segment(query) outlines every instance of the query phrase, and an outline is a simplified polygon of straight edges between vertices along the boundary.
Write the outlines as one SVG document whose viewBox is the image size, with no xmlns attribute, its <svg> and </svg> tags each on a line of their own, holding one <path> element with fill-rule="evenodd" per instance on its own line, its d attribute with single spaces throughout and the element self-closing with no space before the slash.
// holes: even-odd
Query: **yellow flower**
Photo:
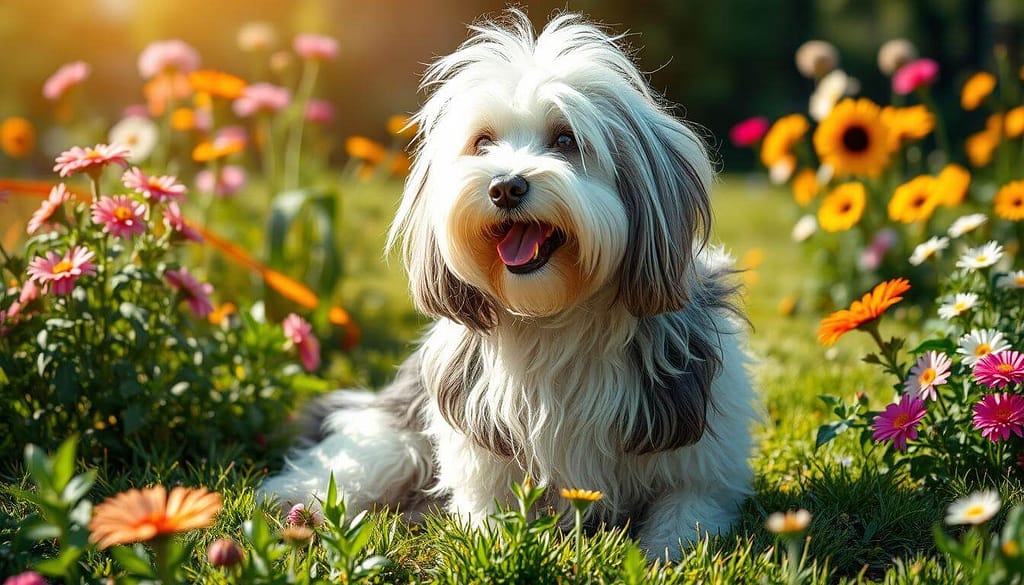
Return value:
<svg viewBox="0 0 1024 585">
<path fill-rule="evenodd" d="M 796 202 L 801 206 L 805 206 L 812 202 L 818 193 L 820 189 L 815 171 L 809 168 L 803 170 L 798 173 L 793 182 L 793 195 Z"/>
<path fill-rule="evenodd" d="M 982 167 L 987 165 L 991 162 L 993 155 L 1001 140 L 1003 121 L 1002 116 L 998 114 L 992 114 L 986 122 L 986 129 L 968 137 L 965 146 L 968 157 L 973 167 Z"/>
<path fill-rule="evenodd" d="M 966 196 L 971 179 L 969 171 L 960 165 L 954 164 L 948 164 L 942 170 L 936 178 L 935 192 L 938 198 L 939 204 L 951 207 L 961 204 Z"/>
<path fill-rule="evenodd" d="M 971 76 L 964 85 L 961 95 L 961 104 L 963 108 L 968 111 L 976 109 L 992 92 L 996 85 L 996 77 L 990 73 L 986 72 L 980 72 Z"/>
<path fill-rule="evenodd" d="M 29 120 L 22 117 L 14 116 L 5 119 L 0 126 L 0 149 L 11 158 L 19 159 L 28 156 L 34 149 L 36 136 L 34 127 Z"/>
<path fill-rule="evenodd" d="M 882 120 L 880 107 L 870 100 L 865 98 L 855 100 L 848 98 L 839 103 L 829 116 L 822 121 L 814 132 L 813 140 L 815 149 L 822 162 L 831 166 L 837 176 L 859 175 L 878 176 L 890 163 L 889 130 Z"/>
<path fill-rule="evenodd" d="M 212 526 L 214 517 L 221 510 L 221 496 L 204 488 L 175 487 L 169 495 L 163 485 L 141 490 L 135 489 L 115 495 L 95 507 L 89 526 L 90 540 L 102 549 L 117 545 L 146 541 L 161 535 L 172 534 Z"/>
<path fill-rule="evenodd" d="M 245 142 L 241 140 L 226 138 L 220 139 L 206 140 L 198 144 L 193 150 L 192 156 L 194 161 L 201 162 L 208 162 L 226 157 L 241 151 L 245 146 Z"/>
<path fill-rule="evenodd" d="M 906 223 L 911 223 L 929 219 L 940 201 L 940 197 L 936 196 L 936 179 L 928 175 L 921 175 L 897 187 L 888 205 L 888 215 L 891 220 Z"/>
<path fill-rule="evenodd" d="M 563 498 L 567 499 L 574 508 L 579 512 L 583 512 L 593 504 L 603 498 L 603 494 L 599 491 L 576 489 L 567 489 L 563 488 L 560 492 Z"/>
<path fill-rule="evenodd" d="M 193 109 L 182 107 L 174 110 L 171 117 L 171 124 L 172 128 L 178 131 L 188 131 L 195 128 L 195 120 L 196 116 Z"/>
<path fill-rule="evenodd" d="M 1005 116 L 1004 122 L 1004 126 L 1006 137 L 1011 138 L 1015 138 L 1024 134 L 1024 106 L 1018 106 L 1008 111 Z"/>
<path fill-rule="evenodd" d="M 999 189 L 994 198 L 994 206 L 996 215 L 1001 218 L 1013 221 L 1018 221 L 1024 218 L 1024 180 L 1018 180 L 1010 183 Z"/>
<path fill-rule="evenodd" d="M 866 190 L 863 184 L 856 182 L 849 182 L 838 186 L 829 193 L 822 203 L 818 211 L 818 221 L 821 228 L 826 231 L 831 232 L 844 231 L 855 225 L 860 219 L 866 204 Z"/>
<path fill-rule="evenodd" d="M 913 107 L 900 108 L 889 106 L 884 107 L 881 112 L 882 122 L 889 128 L 888 143 L 890 151 L 898 150 L 905 142 L 923 138 L 933 131 L 935 123 L 934 115 L 923 105 L 911 106 Z"/>
<path fill-rule="evenodd" d="M 762 163 L 768 168 L 785 159 L 793 158 L 792 149 L 804 136 L 809 128 L 809 122 L 802 114 L 792 114 L 777 120 L 765 135 L 762 141 L 761 154 Z"/>
</svg>

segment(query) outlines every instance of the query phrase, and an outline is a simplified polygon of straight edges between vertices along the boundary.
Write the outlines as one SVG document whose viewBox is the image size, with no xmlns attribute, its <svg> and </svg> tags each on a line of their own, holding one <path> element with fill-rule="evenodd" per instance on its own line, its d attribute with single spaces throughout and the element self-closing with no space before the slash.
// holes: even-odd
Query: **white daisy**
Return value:
<svg viewBox="0 0 1024 585">
<path fill-rule="evenodd" d="M 963 314 L 974 306 L 978 299 L 978 295 L 974 293 L 958 293 L 950 300 L 939 307 L 938 313 L 941 318 L 948 320 Z"/>
<path fill-rule="evenodd" d="M 800 218 L 794 226 L 791 235 L 792 239 L 797 242 L 802 242 L 808 239 L 817 231 L 818 227 L 817 219 L 814 215 L 808 214 Z"/>
<path fill-rule="evenodd" d="M 795 169 L 795 159 L 788 158 L 784 158 L 772 165 L 769 170 L 769 177 L 771 182 L 776 185 L 781 185 L 787 182 L 791 177 Z"/>
<path fill-rule="evenodd" d="M 1019 270 L 1010 272 L 1007 274 L 999 276 L 996 281 L 996 285 L 1001 288 L 1008 289 L 1024 289 L 1024 270 Z"/>
<path fill-rule="evenodd" d="M 765 524 L 767 529 L 775 534 L 788 535 L 792 535 L 802 533 L 808 526 L 811 520 L 811 515 L 806 509 L 799 509 L 795 511 L 779 512 L 775 512 L 768 516 Z"/>
<path fill-rule="evenodd" d="M 155 123 L 148 118 L 137 116 L 130 116 L 121 120 L 110 129 L 108 136 L 111 142 L 121 144 L 128 147 L 131 152 L 129 160 L 136 163 L 146 160 L 155 148 L 159 139 L 159 131 Z"/>
<path fill-rule="evenodd" d="M 977 248 L 970 248 L 957 260 L 956 267 L 972 270 L 989 267 L 996 263 L 1003 255 L 1003 247 L 995 241 L 991 241 Z"/>
<path fill-rule="evenodd" d="M 947 232 L 950 238 L 957 238 L 981 226 L 988 220 L 987 215 L 978 213 L 980 214 L 972 214 L 960 217 L 950 227 Z"/>
<path fill-rule="evenodd" d="M 948 247 L 950 242 L 948 238 L 935 236 L 916 246 L 912 254 L 909 259 L 910 264 L 915 265 L 920 265 L 925 261 Z"/>
<path fill-rule="evenodd" d="M 985 329 L 983 330 L 973 330 L 959 339 L 959 346 L 956 351 L 963 356 L 962 362 L 969 366 L 973 366 L 982 358 L 991 353 L 996 353 L 1010 349 L 1010 345 L 1005 339 L 1002 333 L 994 329 Z"/>
<path fill-rule="evenodd" d="M 965 524 L 978 525 L 987 522 L 999 511 L 1001 504 L 998 493 L 992 489 L 981 492 L 976 492 L 967 497 L 959 499 L 948 508 L 945 520 L 947 524 L 961 525 Z"/>
</svg>

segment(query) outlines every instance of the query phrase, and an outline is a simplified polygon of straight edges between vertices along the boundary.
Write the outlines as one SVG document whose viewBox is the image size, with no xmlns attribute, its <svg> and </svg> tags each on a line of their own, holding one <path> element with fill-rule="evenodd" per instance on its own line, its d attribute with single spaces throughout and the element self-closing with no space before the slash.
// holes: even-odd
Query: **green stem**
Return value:
<svg viewBox="0 0 1024 585">
<path fill-rule="evenodd" d="M 170 536 L 166 535 L 160 535 L 152 541 L 157 575 L 158 580 L 164 585 L 168 585 L 175 582 L 174 575 L 174 570 L 171 564 L 171 552 L 172 542 Z"/>
<path fill-rule="evenodd" d="M 268 202 L 272 200 L 277 191 L 278 184 L 277 169 L 274 150 L 273 146 L 275 142 L 274 137 L 273 124 L 269 113 L 262 112 L 258 114 L 260 126 L 263 137 L 262 151 L 263 161 L 263 169 L 266 174 L 268 186 Z"/>
<path fill-rule="evenodd" d="M 926 87 L 918 92 L 926 106 L 933 114 L 935 121 L 935 132 L 940 148 L 944 154 L 947 162 L 953 160 L 953 153 L 945 123 L 938 108 L 936 103 Z"/>
<path fill-rule="evenodd" d="M 788 570 L 788 582 L 792 585 L 797 585 L 800 580 L 801 548 L 801 540 L 797 537 L 786 537 L 787 544 Z"/>
<path fill-rule="evenodd" d="M 290 132 L 286 153 L 284 189 L 293 189 L 299 187 L 299 172 L 301 156 L 303 133 L 305 122 L 305 111 L 314 89 L 318 73 L 319 65 L 317 60 L 311 59 L 305 61 L 303 71 L 294 104 L 293 125 Z"/>
<path fill-rule="evenodd" d="M 579 574 L 582 561 L 582 512 L 579 508 L 575 508 L 575 539 L 576 557 L 575 570 L 577 574 Z"/>
</svg>

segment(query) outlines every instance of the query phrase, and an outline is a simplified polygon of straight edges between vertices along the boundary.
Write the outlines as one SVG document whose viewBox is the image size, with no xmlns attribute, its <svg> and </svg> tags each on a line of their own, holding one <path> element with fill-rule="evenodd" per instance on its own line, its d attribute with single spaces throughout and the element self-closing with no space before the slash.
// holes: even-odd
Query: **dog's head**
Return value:
<svg viewBox="0 0 1024 585">
<path fill-rule="evenodd" d="M 419 131 L 415 160 L 389 239 L 389 247 L 401 241 L 416 303 L 428 315 L 451 318 L 479 331 L 495 325 L 502 311 L 526 317 L 554 316 L 603 291 L 638 317 L 681 309 L 688 300 L 689 269 L 696 249 L 706 241 L 710 214 L 708 191 L 713 172 L 701 140 L 661 104 L 617 38 L 571 14 L 557 17 L 537 37 L 523 12 L 510 11 L 507 22 L 472 27 L 473 35 L 455 52 L 430 66 L 422 83 L 431 95 L 415 118 Z"/>
</svg>

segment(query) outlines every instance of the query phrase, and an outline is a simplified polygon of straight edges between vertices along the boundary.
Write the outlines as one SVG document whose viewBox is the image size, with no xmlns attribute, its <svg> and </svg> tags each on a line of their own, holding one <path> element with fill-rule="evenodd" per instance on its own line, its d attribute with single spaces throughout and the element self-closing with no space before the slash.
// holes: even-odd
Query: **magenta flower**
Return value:
<svg viewBox="0 0 1024 585">
<path fill-rule="evenodd" d="M 143 78 L 148 79 L 165 72 L 175 71 L 182 73 L 188 73 L 198 69 L 200 62 L 199 53 L 192 47 L 183 41 L 175 39 L 173 40 L 157 41 L 150 44 L 143 50 L 138 59 L 138 68 Z"/>
<path fill-rule="evenodd" d="M 128 159 L 132 154 L 127 147 L 115 143 L 109 144 L 98 144 L 89 148 L 74 147 L 62 153 L 57 157 L 54 171 L 59 173 L 62 178 L 80 172 L 85 172 L 90 174 L 97 173 L 105 166 L 109 164 L 118 164 L 124 167 L 128 167 Z"/>
<path fill-rule="evenodd" d="M 44 226 L 48 229 L 52 229 L 53 225 L 50 221 L 62 206 L 66 202 L 71 199 L 71 193 L 67 190 L 65 185 L 62 183 L 52 188 L 47 199 L 43 201 L 40 207 L 31 217 L 27 225 L 27 234 L 31 235 Z"/>
<path fill-rule="evenodd" d="M 94 252 L 83 246 L 77 246 L 62 257 L 55 252 L 49 250 L 46 257 L 37 257 L 32 259 L 27 270 L 30 278 L 42 286 L 44 292 L 50 291 L 57 295 L 67 295 L 72 291 L 78 278 L 84 275 L 94 275 L 96 268 L 92 261 L 95 256 Z"/>
<path fill-rule="evenodd" d="M 282 323 L 283 330 L 290 343 L 298 348 L 300 357 L 304 367 L 308 371 L 313 371 L 320 366 L 320 348 L 318 340 L 313 335 L 311 325 L 295 313 L 290 313 Z"/>
<path fill-rule="evenodd" d="M 993 441 L 1008 440 L 1012 432 L 1019 437 L 1024 436 L 1024 397 L 1015 394 L 1001 393 L 985 396 L 975 405 L 973 421 L 974 427 L 981 431 L 982 436 Z"/>
<path fill-rule="evenodd" d="M 196 185 L 200 191 L 209 193 L 211 192 L 220 197 L 230 197 L 246 186 L 247 178 L 247 174 L 243 167 L 236 165 L 226 165 L 221 168 L 216 181 L 212 170 L 206 169 L 197 174 L 196 179 Z"/>
<path fill-rule="evenodd" d="M 764 136 L 767 132 L 770 126 L 769 120 L 764 117 L 753 117 L 738 123 L 731 128 L 730 133 L 730 139 L 734 146 L 741 148 L 752 147 L 756 145 Z"/>
<path fill-rule="evenodd" d="M 883 413 L 879 414 L 873 421 L 873 437 L 876 441 L 891 440 L 895 448 L 901 451 L 905 450 L 908 439 L 917 439 L 917 426 L 926 414 L 925 405 L 921 399 L 905 393 L 899 402 L 890 404 Z"/>
<path fill-rule="evenodd" d="M 177 270 L 167 270 L 163 275 L 171 286 L 181 294 L 188 304 L 192 312 L 199 317 L 205 317 L 214 309 L 210 297 L 214 288 L 208 283 L 201 283 L 183 267 Z"/>
<path fill-rule="evenodd" d="M 164 223 L 171 230 L 179 234 L 186 239 L 198 242 L 202 242 L 203 238 L 184 218 L 177 202 L 171 201 L 166 206 L 163 212 Z"/>
<path fill-rule="evenodd" d="M 339 50 L 339 46 L 337 40 L 327 36 L 307 33 L 297 35 L 293 42 L 293 48 L 300 57 L 313 60 L 333 60 L 337 57 Z"/>
<path fill-rule="evenodd" d="M 146 228 L 145 217 L 147 207 L 125 195 L 118 195 L 113 197 L 105 196 L 94 202 L 91 206 L 91 216 L 93 223 L 102 226 L 102 231 L 117 238 L 130 239 L 145 232 Z"/>
<path fill-rule="evenodd" d="M 1005 350 L 987 354 L 975 364 L 973 372 L 975 380 L 991 388 L 1002 388 L 1008 385 L 1021 383 L 1024 379 L 1024 353 L 1012 350 Z"/>
<path fill-rule="evenodd" d="M 935 387 L 944 384 L 950 376 L 951 360 L 947 355 L 934 351 L 930 351 L 919 357 L 915 365 L 911 368 L 910 375 L 904 383 L 905 392 L 912 393 L 919 398 L 937 400 L 937 395 Z"/>
<path fill-rule="evenodd" d="M 240 97 L 233 102 L 233 108 L 238 117 L 248 117 L 260 112 L 275 112 L 287 107 L 291 100 L 290 91 L 286 88 L 267 83 L 256 83 L 246 87 Z"/>
<path fill-rule="evenodd" d="M 332 123 L 334 119 L 334 108 L 333 104 L 325 100 L 314 100 L 308 101 L 303 118 L 307 121 L 323 125 L 328 125 Z"/>
<path fill-rule="evenodd" d="M 306 508 L 304 504 L 299 503 L 294 505 L 288 512 L 286 519 L 289 524 L 295 526 L 319 526 L 322 522 L 321 515 L 315 510 L 310 510 Z"/>
<path fill-rule="evenodd" d="M 126 188 L 132 189 L 141 194 L 147 199 L 151 199 L 160 202 L 171 199 L 179 200 L 186 194 L 187 188 L 178 182 L 174 176 L 147 176 L 140 168 L 132 167 L 123 174 L 122 181 Z"/>
<path fill-rule="evenodd" d="M 47 581 L 39 574 L 33 571 L 27 571 L 16 575 L 12 575 L 4 580 L 3 585 L 47 585 Z"/>
<path fill-rule="evenodd" d="M 907 95 L 922 87 L 930 85 L 935 82 L 938 77 L 939 69 L 938 63 L 932 59 L 921 58 L 906 64 L 899 68 L 892 77 L 893 91 L 900 95 Z"/>
<path fill-rule="evenodd" d="M 91 68 L 88 63 L 81 61 L 75 61 L 62 66 L 44 82 L 42 92 L 44 97 L 49 100 L 54 101 L 58 100 L 71 89 L 81 83 L 89 77 L 91 73 Z"/>
</svg>

